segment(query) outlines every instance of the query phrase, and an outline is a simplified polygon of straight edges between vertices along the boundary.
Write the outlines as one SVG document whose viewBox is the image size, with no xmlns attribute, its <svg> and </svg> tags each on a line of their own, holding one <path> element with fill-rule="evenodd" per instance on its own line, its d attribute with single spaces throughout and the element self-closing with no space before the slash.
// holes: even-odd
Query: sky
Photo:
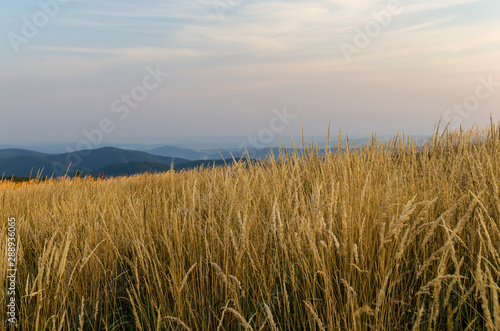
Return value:
<svg viewBox="0 0 500 331">
<path fill-rule="evenodd" d="M 0 5 L 0 144 L 16 144 L 32 141 L 58 143 L 85 141 L 96 146 L 107 142 L 160 143 L 179 138 L 242 137 L 246 141 L 268 142 L 273 137 L 305 134 L 326 135 L 330 119 L 332 132 L 342 131 L 351 135 L 392 134 L 403 131 L 408 134 L 430 134 L 440 119 L 454 127 L 488 124 L 491 115 L 496 123 L 500 118 L 500 6 L 499 0 L 407 1 L 350 0 L 288 1 L 223 0 L 168 1 L 152 0 L 121 1 L 43 0 L 39 1 L 2 1 Z"/>
</svg>

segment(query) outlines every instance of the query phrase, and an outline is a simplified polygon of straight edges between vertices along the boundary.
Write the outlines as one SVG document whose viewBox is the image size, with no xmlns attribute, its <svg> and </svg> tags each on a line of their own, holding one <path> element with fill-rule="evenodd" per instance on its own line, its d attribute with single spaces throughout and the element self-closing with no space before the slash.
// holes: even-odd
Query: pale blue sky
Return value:
<svg viewBox="0 0 500 331">
<path fill-rule="evenodd" d="M 348 0 L 291 1 L 216 0 L 184 1 L 141 0 L 137 1 L 72 1 L 60 6 L 53 17 L 15 51 L 11 42 L 13 33 L 23 38 L 23 17 L 32 22 L 33 16 L 42 11 L 40 3 L 52 3 L 56 0 L 40 1 L 3 1 L 0 6 L 0 92 L 2 97 L 0 131 L 0 144 L 31 140 L 70 142 L 82 140 L 82 130 L 97 129 L 102 118 L 110 118 L 116 128 L 103 139 L 112 142 L 161 142 L 163 138 L 182 136 L 214 136 L 257 135 L 275 115 L 272 110 L 285 108 L 296 117 L 279 135 L 300 134 L 302 125 L 306 133 L 326 134 L 329 118 L 335 132 L 339 129 L 354 135 L 372 133 L 391 134 L 403 129 L 412 134 L 427 134 L 449 108 L 475 93 L 481 76 L 500 83 L 500 1 L 493 0 L 396 1 L 399 10 L 381 30 L 347 62 L 340 45 L 354 44 L 356 29 L 363 29 L 374 20 L 373 13 L 388 10 L 392 1 Z M 142 83 L 148 67 L 159 66 L 171 74 L 122 120 L 111 108 L 113 101 Z M 500 120 L 500 86 L 474 109 L 460 116 L 463 124 L 486 123 L 491 112 L 495 120 Z M 217 3 L 225 4 L 227 10 L 220 16 L 215 8 Z"/>
</svg>

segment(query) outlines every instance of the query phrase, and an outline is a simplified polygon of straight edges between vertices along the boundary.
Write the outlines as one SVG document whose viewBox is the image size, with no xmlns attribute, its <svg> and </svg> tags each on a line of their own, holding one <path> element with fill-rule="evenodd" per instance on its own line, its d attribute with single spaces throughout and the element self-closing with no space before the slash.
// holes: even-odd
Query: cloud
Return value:
<svg viewBox="0 0 500 331">
<path fill-rule="evenodd" d="M 403 2 L 404 9 L 406 13 L 412 13 L 432 11 L 440 10 L 463 5 L 477 3 L 485 0 L 441 0 L 439 1 L 420 1 L 419 3 L 415 3 L 410 5 L 405 5 Z"/>
<path fill-rule="evenodd" d="M 406 27 L 388 32 L 388 35 L 391 35 L 395 34 L 408 32 L 418 30 L 425 29 L 439 25 L 450 21 L 452 19 L 450 18 L 441 18 L 443 19 L 438 19 L 418 24 L 411 25 Z"/>
</svg>

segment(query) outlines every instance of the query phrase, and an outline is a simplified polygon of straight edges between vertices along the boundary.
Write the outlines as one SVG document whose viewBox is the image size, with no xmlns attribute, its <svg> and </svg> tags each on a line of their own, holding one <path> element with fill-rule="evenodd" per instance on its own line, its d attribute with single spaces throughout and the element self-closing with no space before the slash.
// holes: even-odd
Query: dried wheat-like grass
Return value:
<svg viewBox="0 0 500 331">
<path fill-rule="evenodd" d="M 265 313 L 268 321 L 272 330 L 278 330 L 278 329 L 274 321 L 273 315 L 268 305 L 264 303 L 264 305 L 263 303 Z"/>
<path fill-rule="evenodd" d="M 320 319 L 311 303 L 307 301 L 304 301 L 305 306 L 307 307 L 308 311 L 313 318 L 316 323 L 317 327 L 321 330 L 326 330 L 321 320 Z"/>
<path fill-rule="evenodd" d="M 278 158 L 260 162 L 244 162 L 232 167 L 204 167 L 194 170 L 103 179 L 69 178 L 40 180 L 19 184 L 6 180 L 0 181 L 0 219 L 16 217 L 17 253 L 16 299 L 19 329 L 84 329 L 101 330 L 157 329 L 229 330 L 240 326 L 247 329 L 299 330 L 313 327 L 332 330 L 469 329 L 473 330 L 498 329 L 500 322 L 499 282 L 500 278 L 500 169 L 500 127 L 492 123 L 488 130 L 437 131 L 429 141 L 417 142 L 401 134 L 382 142 L 375 137 L 354 149 L 347 136 L 343 144 L 347 148 L 322 153 L 317 146 L 304 143 L 304 150 L 281 150 Z M 0 236 L 0 255 L 8 256 L 6 236 Z M 0 316 L 0 329 L 8 329 L 7 314 Z M 7 275 L 7 263 L 0 263 L 0 274 Z M 0 305 L 6 308 L 8 296 L 0 296 Z M 9 231 L 5 221 L 0 226 L 4 234 Z"/>
</svg>

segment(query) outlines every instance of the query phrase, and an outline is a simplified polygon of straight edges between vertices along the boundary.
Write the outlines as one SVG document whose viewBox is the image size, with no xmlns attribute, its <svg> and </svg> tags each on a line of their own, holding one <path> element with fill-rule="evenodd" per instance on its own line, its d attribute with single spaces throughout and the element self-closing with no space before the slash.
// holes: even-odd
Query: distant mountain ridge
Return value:
<svg viewBox="0 0 500 331">
<path fill-rule="evenodd" d="M 38 172 L 41 176 L 56 177 L 67 174 L 73 176 L 78 170 L 83 175 L 94 173 L 107 166 L 118 163 L 147 162 L 167 165 L 170 170 L 171 163 L 175 165 L 191 161 L 186 159 L 169 157 L 154 155 L 140 151 L 126 150 L 113 147 L 105 147 L 97 149 L 58 154 L 48 154 L 18 149 L 10 149 L 0 150 L 0 176 L 9 177 L 13 176 L 20 177 L 36 176 Z"/>
<path fill-rule="evenodd" d="M 104 147 L 92 150 L 85 150 L 59 154 L 49 154 L 23 149 L 0 149 L 0 178 L 37 176 L 48 177 L 57 177 L 65 175 L 73 176 L 78 172 L 83 176 L 89 174 L 95 176 L 101 174 L 108 176 L 130 175 L 147 172 L 162 172 L 170 170 L 173 164 L 175 170 L 190 169 L 202 166 L 207 167 L 214 165 L 218 166 L 233 163 L 233 159 L 249 158 L 256 160 L 263 160 L 272 155 L 277 159 L 281 148 L 256 148 L 225 150 L 204 150 L 200 151 L 166 145 L 161 147 L 146 151 L 130 150 L 113 147 Z M 281 150 L 290 153 L 294 150 L 287 148 Z M 300 154 L 302 149 L 298 149 Z"/>
<path fill-rule="evenodd" d="M 169 145 L 165 145 L 160 147 L 145 151 L 151 154 L 161 156 L 178 158 L 182 158 L 190 160 L 196 160 L 203 159 L 207 156 L 206 153 L 198 151 L 191 149 L 181 148 Z"/>
<path fill-rule="evenodd" d="M 190 160 L 185 159 L 153 155 L 142 151 L 126 150 L 113 147 L 104 147 L 93 150 L 89 150 L 67 153 L 51 156 L 48 157 L 53 161 L 63 163 L 68 165 L 71 161 L 72 166 L 84 171 L 88 171 L 90 172 L 114 163 L 137 162 L 153 162 L 166 164 L 170 165 L 173 161 L 177 161 L 174 163 L 182 163 Z"/>
<path fill-rule="evenodd" d="M 27 156 L 40 157 L 46 155 L 46 154 L 34 151 L 23 149 L 19 149 L 7 148 L 9 149 L 4 149 L 0 150 L 0 160 L 12 157 L 21 156 Z"/>
</svg>

